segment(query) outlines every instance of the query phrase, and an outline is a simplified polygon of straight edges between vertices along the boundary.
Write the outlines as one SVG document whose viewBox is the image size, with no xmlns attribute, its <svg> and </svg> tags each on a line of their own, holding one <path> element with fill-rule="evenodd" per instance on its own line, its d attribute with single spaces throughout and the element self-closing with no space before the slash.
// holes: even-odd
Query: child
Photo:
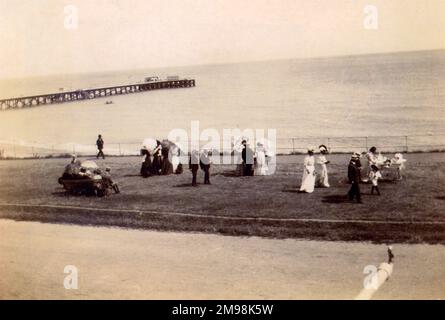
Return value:
<svg viewBox="0 0 445 320">
<path fill-rule="evenodd" d="M 376 165 L 372 165 L 371 167 L 371 171 L 369 175 L 369 179 L 371 180 L 372 185 L 371 194 L 375 193 L 374 192 L 374 190 L 376 191 L 379 196 L 380 194 L 378 186 L 378 180 L 382 178 L 382 176 L 377 166 Z"/>
</svg>

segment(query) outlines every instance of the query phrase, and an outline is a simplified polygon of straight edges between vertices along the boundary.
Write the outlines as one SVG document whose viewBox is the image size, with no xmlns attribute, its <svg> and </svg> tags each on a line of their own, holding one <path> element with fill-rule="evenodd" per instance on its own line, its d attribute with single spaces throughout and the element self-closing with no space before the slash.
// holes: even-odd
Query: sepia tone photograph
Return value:
<svg viewBox="0 0 445 320">
<path fill-rule="evenodd" d="M 273 300 L 444 300 L 445 290 L 445 1 L 437 0 L 67 0 L 0 0 L 0 300 L 170 300 L 178 302 L 165 311 L 171 316 L 209 318 L 213 316 L 273 315 L 279 307 Z M 202 301 L 233 301 L 210 306 Z"/>
</svg>

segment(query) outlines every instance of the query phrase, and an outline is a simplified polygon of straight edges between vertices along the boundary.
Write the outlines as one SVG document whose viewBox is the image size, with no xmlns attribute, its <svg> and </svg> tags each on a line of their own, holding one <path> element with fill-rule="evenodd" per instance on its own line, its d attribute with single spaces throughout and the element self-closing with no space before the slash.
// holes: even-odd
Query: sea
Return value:
<svg viewBox="0 0 445 320">
<path fill-rule="evenodd" d="M 141 82 L 148 76 L 192 78 L 196 80 L 196 87 L 160 90 L 67 103 L 39 106 L 14 110 L 0 111 L 0 150 L 9 155 L 25 150 L 29 152 L 73 151 L 93 151 L 97 135 L 101 133 L 107 146 L 113 146 L 113 152 L 136 152 L 145 138 L 151 137 L 162 140 L 174 129 L 183 129 L 190 133 L 192 121 L 199 121 L 200 130 L 212 128 L 222 133 L 224 129 L 275 129 L 279 150 L 303 150 L 308 144 L 329 143 L 335 148 L 366 148 L 375 141 L 381 145 L 403 145 L 445 146 L 445 50 L 426 51 L 269 61 L 135 70 L 0 80 L 0 99 L 5 98 Z M 110 99 L 113 104 L 105 104 Z"/>
</svg>

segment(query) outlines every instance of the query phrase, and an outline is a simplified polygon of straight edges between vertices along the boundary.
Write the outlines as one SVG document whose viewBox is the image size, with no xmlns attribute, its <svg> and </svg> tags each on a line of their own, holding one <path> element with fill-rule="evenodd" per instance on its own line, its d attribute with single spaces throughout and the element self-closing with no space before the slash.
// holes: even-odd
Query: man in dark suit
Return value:
<svg viewBox="0 0 445 320">
<path fill-rule="evenodd" d="M 190 155 L 189 162 L 189 168 L 192 172 L 192 186 L 196 187 L 197 185 L 197 173 L 199 169 L 200 159 L 199 154 L 197 150 L 193 150 Z"/>
<path fill-rule="evenodd" d="M 254 174 L 254 153 L 253 151 L 244 139 L 242 142 L 243 146 L 242 154 L 243 166 L 243 175 L 246 176 L 253 176 Z"/>
<path fill-rule="evenodd" d="M 361 177 L 360 170 L 361 170 L 360 155 L 360 154 L 356 152 L 352 155 L 348 168 L 348 178 L 349 182 L 351 185 L 351 187 L 348 193 L 348 197 L 350 201 L 353 201 L 355 197 L 356 198 L 358 203 L 362 203 L 361 199 L 360 188 L 359 184 L 360 184 Z"/>
<path fill-rule="evenodd" d="M 204 172 L 204 184 L 211 184 L 210 181 L 210 173 L 211 157 L 211 153 L 207 150 L 203 150 L 200 157 L 200 166 L 201 168 Z"/>
<path fill-rule="evenodd" d="M 99 133 L 96 143 L 97 147 L 99 152 L 98 151 L 97 157 L 98 159 L 101 155 L 104 160 L 105 158 L 103 151 L 104 145 L 104 141 L 101 135 Z"/>
</svg>

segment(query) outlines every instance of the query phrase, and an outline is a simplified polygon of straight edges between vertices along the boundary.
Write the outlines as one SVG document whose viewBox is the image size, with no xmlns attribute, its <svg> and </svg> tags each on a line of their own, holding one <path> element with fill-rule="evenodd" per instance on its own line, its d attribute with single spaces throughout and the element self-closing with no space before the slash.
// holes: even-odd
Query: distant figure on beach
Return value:
<svg viewBox="0 0 445 320">
<path fill-rule="evenodd" d="M 101 156 L 104 160 L 105 158 L 103 151 L 104 145 L 104 141 L 100 133 L 96 142 L 96 143 L 98 150 L 97 158 L 98 158 Z"/>
<path fill-rule="evenodd" d="M 362 203 L 361 199 L 360 188 L 361 173 L 360 172 L 361 168 L 360 157 L 360 153 L 356 152 L 354 152 L 349 163 L 348 170 L 348 178 L 349 182 L 351 185 L 351 187 L 348 193 L 348 197 L 350 201 L 353 201 L 355 197 L 356 198 L 358 203 Z"/>
<path fill-rule="evenodd" d="M 246 176 L 253 176 L 254 174 L 254 153 L 252 149 L 250 147 L 246 140 L 242 141 L 243 148 L 242 152 L 243 168 L 243 175 Z"/>
<path fill-rule="evenodd" d="M 373 192 L 376 191 L 378 196 L 380 193 L 378 186 L 378 180 L 382 178 L 382 176 L 379 169 L 376 165 L 374 165 L 371 167 L 371 171 L 369 175 L 369 179 L 370 179 L 372 184 L 371 191 L 371 195 L 375 193 Z"/>
<path fill-rule="evenodd" d="M 199 152 L 196 150 L 192 150 L 190 154 L 189 161 L 189 169 L 191 170 L 192 174 L 192 186 L 196 187 L 197 185 L 197 174 L 199 167 L 200 163 L 200 159 Z"/>
<path fill-rule="evenodd" d="M 402 180 L 404 175 L 405 165 L 406 160 L 401 153 L 396 153 L 393 159 L 391 159 L 391 164 L 397 166 L 397 178 L 398 180 Z"/>
<path fill-rule="evenodd" d="M 321 165 L 321 172 L 318 181 L 318 186 L 326 188 L 330 187 L 328 179 L 328 176 L 327 165 L 331 162 L 327 160 L 325 155 L 329 153 L 328 148 L 324 145 L 319 145 L 320 155 L 317 162 Z"/>
<path fill-rule="evenodd" d="M 211 156 L 211 152 L 210 152 L 206 149 L 204 149 L 201 154 L 200 157 L 200 167 L 204 172 L 204 184 L 211 184 L 210 181 L 210 176 Z"/>
<path fill-rule="evenodd" d="M 299 192 L 306 193 L 311 193 L 314 191 L 315 183 L 315 166 L 314 149 L 315 148 L 312 147 L 308 148 L 308 153 L 306 157 L 304 159 L 304 167 L 302 180 L 301 187 L 300 186 Z"/>
<path fill-rule="evenodd" d="M 257 142 L 257 146 L 255 154 L 256 162 L 256 175 L 267 175 L 268 173 L 268 168 L 266 156 L 266 152 L 265 148 L 261 142 Z"/>
</svg>

